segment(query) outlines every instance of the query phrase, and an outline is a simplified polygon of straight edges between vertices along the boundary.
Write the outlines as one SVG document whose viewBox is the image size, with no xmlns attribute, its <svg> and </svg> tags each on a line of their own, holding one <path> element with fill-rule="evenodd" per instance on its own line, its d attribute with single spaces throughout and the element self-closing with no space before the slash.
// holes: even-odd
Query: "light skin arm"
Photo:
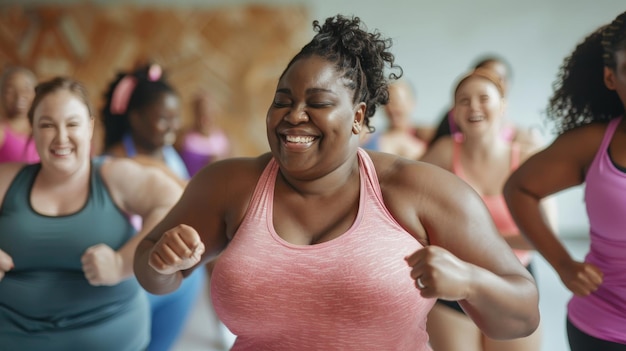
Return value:
<svg viewBox="0 0 626 351">
<path fill-rule="evenodd" d="M 534 280 L 518 260 L 496 229 L 482 200 L 467 184 L 452 174 L 437 167 L 419 163 L 398 166 L 393 172 L 387 172 L 388 178 L 381 182 L 385 202 L 399 223 L 419 240 L 427 245 L 406 258 L 407 262 L 412 268 L 411 275 L 413 279 L 419 278 L 426 287 L 420 290 L 423 297 L 457 300 L 480 329 L 488 336 L 495 339 L 509 339 L 530 335 L 539 324 L 538 293 Z"/>
<path fill-rule="evenodd" d="M 583 183 L 586 172 L 600 143 L 605 127 L 601 125 L 590 125 L 561 134 L 550 146 L 530 158 L 510 176 L 504 188 L 505 199 L 513 217 L 521 231 L 557 272 L 565 285 L 576 295 L 585 296 L 596 290 L 602 280 L 602 274 L 597 267 L 590 264 L 578 262 L 573 259 L 558 238 L 552 225 L 546 220 L 547 216 L 542 213 L 540 204 L 543 199 L 560 191 Z"/>
<path fill-rule="evenodd" d="M 102 175 L 116 204 L 126 213 L 138 215 L 142 218 L 142 229 L 116 251 L 104 244 L 99 244 L 88 248 L 81 259 L 86 277 L 92 285 L 114 285 L 132 276 L 134 253 L 138 244 L 148 232 L 152 228 L 164 217 L 179 198 L 182 193 L 182 188 L 172 179 L 156 168 L 146 167 L 127 159 L 108 159 L 102 167 Z"/>
</svg>

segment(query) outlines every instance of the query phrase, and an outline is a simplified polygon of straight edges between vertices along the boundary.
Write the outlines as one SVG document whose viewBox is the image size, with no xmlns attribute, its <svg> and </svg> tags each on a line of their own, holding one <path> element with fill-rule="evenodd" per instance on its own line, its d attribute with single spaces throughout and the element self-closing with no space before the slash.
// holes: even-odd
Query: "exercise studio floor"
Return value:
<svg viewBox="0 0 626 351">
<path fill-rule="evenodd" d="M 566 304 L 570 297 L 570 293 L 561 282 L 555 272 L 542 257 L 536 255 L 534 260 L 536 273 L 540 294 L 540 307 L 543 331 L 543 340 L 542 351 L 568 351 L 568 347 L 565 329 L 565 318 Z M 234 337 L 225 327 L 215 320 L 210 312 L 212 310 L 209 304 L 208 288 L 198 301 L 186 328 L 184 335 L 172 351 L 226 351 L 232 344 Z M 564 240 L 566 245 L 575 258 L 582 259 L 587 251 L 589 243 L 587 239 L 572 238 Z"/>
</svg>

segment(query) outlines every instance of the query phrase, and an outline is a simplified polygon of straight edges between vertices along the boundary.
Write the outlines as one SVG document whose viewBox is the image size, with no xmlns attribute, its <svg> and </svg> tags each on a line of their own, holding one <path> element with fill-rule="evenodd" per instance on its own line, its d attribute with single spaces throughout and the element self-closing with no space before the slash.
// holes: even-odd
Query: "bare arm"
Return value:
<svg viewBox="0 0 626 351">
<path fill-rule="evenodd" d="M 242 220 L 257 179 L 264 166 L 263 162 L 237 159 L 229 159 L 214 163 L 204 168 L 193 177 L 180 200 L 172 210 L 139 244 L 136 251 L 134 271 L 140 283 L 147 291 L 158 294 L 164 294 L 176 290 L 184 277 L 188 276 L 196 267 L 207 262 L 224 248 Z"/>
<path fill-rule="evenodd" d="M 604 126 L 598 125 L 591 125 L 570 131 L 558 137 L 549 147 L 533 156 L 529 159 L 511 175 L 504 187 L 504 195 L 512 215 L 521 231 L 555 269 L 567 287 L 575 293 L 585 295 L 596 289 L 601 280 L 601 273 L 593 266 L 575 262 L 557 237 L 554 227 L 549 223 L 548 218 L 542 211 L 540 205 L 545 198 L 560 191 L 583 183 L 586 171 L 591 163 L 602 138 Z M 580 273 L 585 278 L 579 279 L 575 277 Z"/>
<path fill-rule="evenodd" d="M 425 236 L 429 245 L 408 257 L 407 261 L 413 268 L 411 274 L 413 279 L 420 278 L 426 288 L 420 290 L 423 297 L 458 300 L 469 316 L 486 335 L 496 339 L 509 339 L 529 335 L 537 328 L 539 320 L 537 288 L 532 278 L 497 231 L 482 200 L 472 188 L 457 177 L 436 167 L 418 163 L 417 165 L 400 166 L 384 181 L 383 194 L 386 203 L 400 224 L 421 241 Z"/>
<path fill-rule="evenodd" d="M 124 212 L 134 215 L 139 215 L 142 220 L 142 229 L 116 251 L 104 244 L 95 245 L 87 249 L 81 258 L 84 273 L 91 285 L 114 285 L 133 275 L 133 266 L 134 252 L 138 244 L 151 228 L 162 219 L 179 198 L 183 189 L 173 180 L 158 169 L 151 167 L 145 167 L 128 159 L 110 159 L 105 161 L 101 169 L 103 179 L 107 185 L 114 201 Z"/>
</svg>

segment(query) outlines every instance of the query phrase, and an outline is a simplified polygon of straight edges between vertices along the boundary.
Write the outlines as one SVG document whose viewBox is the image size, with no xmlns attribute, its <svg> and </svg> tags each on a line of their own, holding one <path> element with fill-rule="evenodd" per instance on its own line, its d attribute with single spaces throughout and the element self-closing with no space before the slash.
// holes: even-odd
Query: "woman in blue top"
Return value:
<svg viewBox="0 0 626 351">
<path fill-rule="evenodd" d="M 102 112 L 104 118 L 105 140 L 104 148 L 106 153 L 114 156 L 132 158 L 139 162 L 160 168 L 183 186 L 187 183 L 189 176 L 186 166 L 173 146 L 180 127 L 180 100 L 176 92 L 163 76 L 161 67 L 157 65 L 148 65 L 130 73 L 120 73 L 110 86 L 106 96 L 107 101 Z M 204 269 L 200 269 L 189 278 L 176 293 L 160 296 L 149 294 L 152 316 L 152 330 L 149 351 L 169 351 L 180 335 L 193 306 L 204 286 L 206 278 Z M 141 229 L 141 224 L 134 220 L 136 227 Z"/>
<path fill-rule="evenodd" d="M 39 85 L 28 116 L 33 128 L 33 136 L 41 162 L 36 164 L 6 163 L 0 166 L 0 350 L 71 350 L 134 351 L 143 350 L 148 346 L 150 322 L 148 302 L 141 288 L 132 276 L 133 251 L 145 233 L 165 215 L 181 195 L 181 187 L 161 172 L 129 160 L 106 158 L 91 159 L 91 140 L 93 135 L 94 119 L 84 88 L 77 82 L 67 78 L 56 78 Z M 128 214 L 140 215 L 145 229 L 137 235 L 128 220 Z"/>
</svg>

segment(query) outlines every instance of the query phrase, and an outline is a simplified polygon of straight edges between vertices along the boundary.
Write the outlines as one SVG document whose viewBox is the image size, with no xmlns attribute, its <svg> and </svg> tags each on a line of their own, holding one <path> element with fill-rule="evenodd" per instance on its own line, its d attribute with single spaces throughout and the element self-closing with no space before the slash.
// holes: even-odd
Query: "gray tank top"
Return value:
<svg viewBox="0 0 626 351">
<path fill-rule="evenodd" d="M 134 277 L 113 286 L 92 287 L 84 277 L 81 265 L 81 257 L 87 248 L 102 242 L 117 251 L 135 232 L 127 217 L 113 202 L 100 173 L 101 159 L 94 159 L 91 172 L 89 197 L 82 209 L 73 214 L 53 217 L 37 213 L 31 206 L 30 195 L 34 181 L 40 169 L 40 164 L 28 165 L 19 171 L 6 193 L 0 212 L 0 248 L 12 257 L 15 266 L 0 282 L 0 350 L 120 350 L 137 351 L 145 348 L 149 340 L 150 317 L 146 296 Z"/>
</svg>

